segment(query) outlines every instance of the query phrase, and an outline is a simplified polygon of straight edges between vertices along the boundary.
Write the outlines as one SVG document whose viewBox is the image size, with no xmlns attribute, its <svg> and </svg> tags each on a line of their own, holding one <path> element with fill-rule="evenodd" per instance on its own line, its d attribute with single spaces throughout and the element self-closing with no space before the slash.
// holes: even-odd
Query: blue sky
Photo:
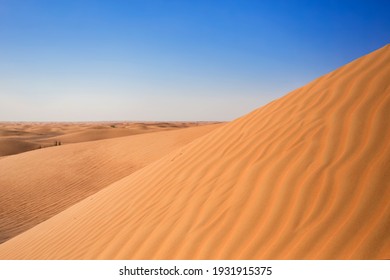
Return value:
<svg viewBox="0 0 390 280">
<path fill-rule="evenodd" d="M 268 1 L 232 0 L 218 1 L 153 0 L 80 1 L 0 0 L 0 121 L 71 121 L 116 120 L 231 120 L 265 104 L 308 82 L 390 42 L 390 1 Z"/>
</svg>

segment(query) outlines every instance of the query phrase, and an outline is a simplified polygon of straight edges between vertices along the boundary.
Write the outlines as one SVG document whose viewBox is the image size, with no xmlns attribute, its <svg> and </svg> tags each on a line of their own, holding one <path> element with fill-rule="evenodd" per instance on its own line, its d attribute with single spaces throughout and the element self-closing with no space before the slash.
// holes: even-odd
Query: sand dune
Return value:
<svg viewBox="0 0 390 280">
<path fill-rule="evenodd" d="M 34 226 L 58 213 L 77 202 L 141 168 L 198 137 L 212 130 L 217 126 L 210 125 L 172 131 L 151 133 L 140 135 L 48 148 L 29 152 L 0 159 L 0 243 Z"/>
<path fill-rule="evenodd" d="M 51 142 L 56 141 L 60 141 L 64 144 L 73 143 L 78 143 L 82 142 L 99 140 L 120 137 L 134 135 L 143 133 L 137 130 L 131 130 L 124 128 L 120 129 L 104 128 L 99 129 L 97 128 L 93 128 L 85 131 L 71 133 L 64 135 L 48 138 L 47 141 Z"/>
<path fill-rule="evenodd" d="M 183 128 L 190 127 L 197 125 L 196 123 L 184 122 L 183 123 L 171 122 L 166 123 L 166 122 L 151 122 L 147 123 L 126 123 L 126 125 L 119 123 L 112 125 L 98 126 L 92 127 L 87 130 L 78 131 L 59 136 L 49 138 L 46 140 L 50 142 L 55 141 L 60 141 L 64 144 L 73 143 L 77 143 L 105 139 L 127 136 L 140 134 L 153 132 L 170 130 Z"/>
<path fill-rule="evenodd" d="M 20 153 L 32 150 L 37 149 L 40 147 L 38 144 L 28 141 L 23 141 L 15 139 L 0 139 L 0 157 L 2 156 L 6 156 Z"/>
<path fill-rule="evenodd" d="M 147 133 L 161 131 L 165 131 L 203 125 L 212 124 L 204 122 L 96 122 L 62 123 L 37 123 L 15 122 L 0 122 L 0 157 L 10 155 L 21 153 L 35 149 L 51 147 L 56 145 L 55 143 L 61 142 L 62 145 L 72 143 L 78 143 L 127 136 Z"/>
<path fill-rule="evenodd" d="M 26 232 L 0 245 L 0 258 L 61 259 L 390 259 L 390 46 L 386 46 L 312 82 L 271 103 L 196 140 L 82 201 Z"/>
</svg>

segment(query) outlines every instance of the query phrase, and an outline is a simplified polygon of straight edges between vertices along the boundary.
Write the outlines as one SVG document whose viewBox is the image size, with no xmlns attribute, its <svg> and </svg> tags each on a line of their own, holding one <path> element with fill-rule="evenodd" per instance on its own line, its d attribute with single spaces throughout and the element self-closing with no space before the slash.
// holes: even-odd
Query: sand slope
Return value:
<svg viewBox="0 0 390 280">
<path fill-rule="evenodd" d="M 39 148 L 39 145 L 35 143 L 28 141 L 23 141 L 16 139 L 11 139 L 5 138 L 7 139 L 0 139 L 0 157 L 5 156 L 21 153 Z"/>
<path fill-rule="evenodd" d="M 199 122 L 77 122 L 73 123 L 37 122 L 0 122 L 0 157 L 24 152 L 41 148 L 56 146 L 56 143 L 61 142 L 61 145 L 72 143 L 76 143 L 106 139 L 160 131 L 165 131 L 209 124 L 213 123 Z"/>
<path fill-rule="evenodd" d="M 103 188 L 143 167 L 198 137 L 214 129 L 218 126 L 210 125 L 164 132 L 158 132 L 119 138 L 62 146 L 53 147 L 37 150 L 0 159 L 0 243 L 34 226 Z"/>
<path fill-rule="evenodd" d="M 181 123 L 177 122 L 172 122 L 168 123 L 160 122 L 153 123 L 152 121 L 148 123 L 118 123 L 112 126 L 108 125 L 103 125 L 92 127 L 91 128 L 59 136 L 51 137 L 46 140 L 50 142 L 55 141 L 61 141 L 62 144 L 75 143 L 98 140 L 120 137 L 134 135 L 167 130 L 179 129 L 188 127 L 195 126 L 195 123 L 185 122 Z"/>
<path fill-rule="evenodd" d="M 390 46 L 386 46 L 310 83 L 280 99 L 273 102 L 192 142 L 184 147 L 117 182 L 28 231 L 0 245 L 0 258 L 111 259 L 390 259 Z"/>
</svg>

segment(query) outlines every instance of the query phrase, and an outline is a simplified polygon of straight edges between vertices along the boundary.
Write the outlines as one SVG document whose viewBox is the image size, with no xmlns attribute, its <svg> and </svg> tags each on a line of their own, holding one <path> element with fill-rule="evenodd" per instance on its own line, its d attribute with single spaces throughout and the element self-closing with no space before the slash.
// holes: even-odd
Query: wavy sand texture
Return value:
<svg viewBox="0 0 390 280">
<path fill-rule="evenodd" d="M 150 133 L 141 135 L 54 147 L 42 149 L 0 159 L 0 243 L 7 240 L 49 218 L 101 189 L 158 159 L 172 151 L 209 132 L 218 126 L 210 125 L 172 131 Z"/>
<path fill-rule="evenodd" d="M 390 258 L 390 46 L 386 46 L 310 83 L 286 96 L 218 129 L 119 181 L 32 229 L 0 245 L 0 258 L 67 259 L 375 259 Z"/>
</svg>

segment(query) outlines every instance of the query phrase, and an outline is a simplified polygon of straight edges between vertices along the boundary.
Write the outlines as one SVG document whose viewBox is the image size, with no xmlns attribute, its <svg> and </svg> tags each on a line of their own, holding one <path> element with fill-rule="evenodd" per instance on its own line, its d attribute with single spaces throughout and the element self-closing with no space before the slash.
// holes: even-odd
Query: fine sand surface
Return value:
<svg viewBox="0 0 390 280">
<path fill-rule="evenodd" d="M 9 259 L 390 259 L 390 46 L 386 46 L 312 82 L 253 112 L 219 128 L 105 188 L 48 220 L 0 245 L 0 258 Z"/>
<path fill-rule="evenodd" d="M 5 241 L 49 218 L 94 193 L 156 160 L 176 149 L 205 134 L 219 126 L 217 125 L 207 125 L 191 128 L 167 131 L 82 143 L 41 149 L 0 159 L 0 244 Z"/>
<path fill-rule="evenodd" d="M 89 141 L 113 138 L 159 131 L 164 131 L 201 125 L 208 124 L 204 122 L 117 122 L 57 123 L 38 123 L 16 122 L 0 122 L 0 157 L 24 152 L 37 149 L 55 146 L 59 141 L 62 145 L 72 143 L 77 143 Z"/>
</svg>

